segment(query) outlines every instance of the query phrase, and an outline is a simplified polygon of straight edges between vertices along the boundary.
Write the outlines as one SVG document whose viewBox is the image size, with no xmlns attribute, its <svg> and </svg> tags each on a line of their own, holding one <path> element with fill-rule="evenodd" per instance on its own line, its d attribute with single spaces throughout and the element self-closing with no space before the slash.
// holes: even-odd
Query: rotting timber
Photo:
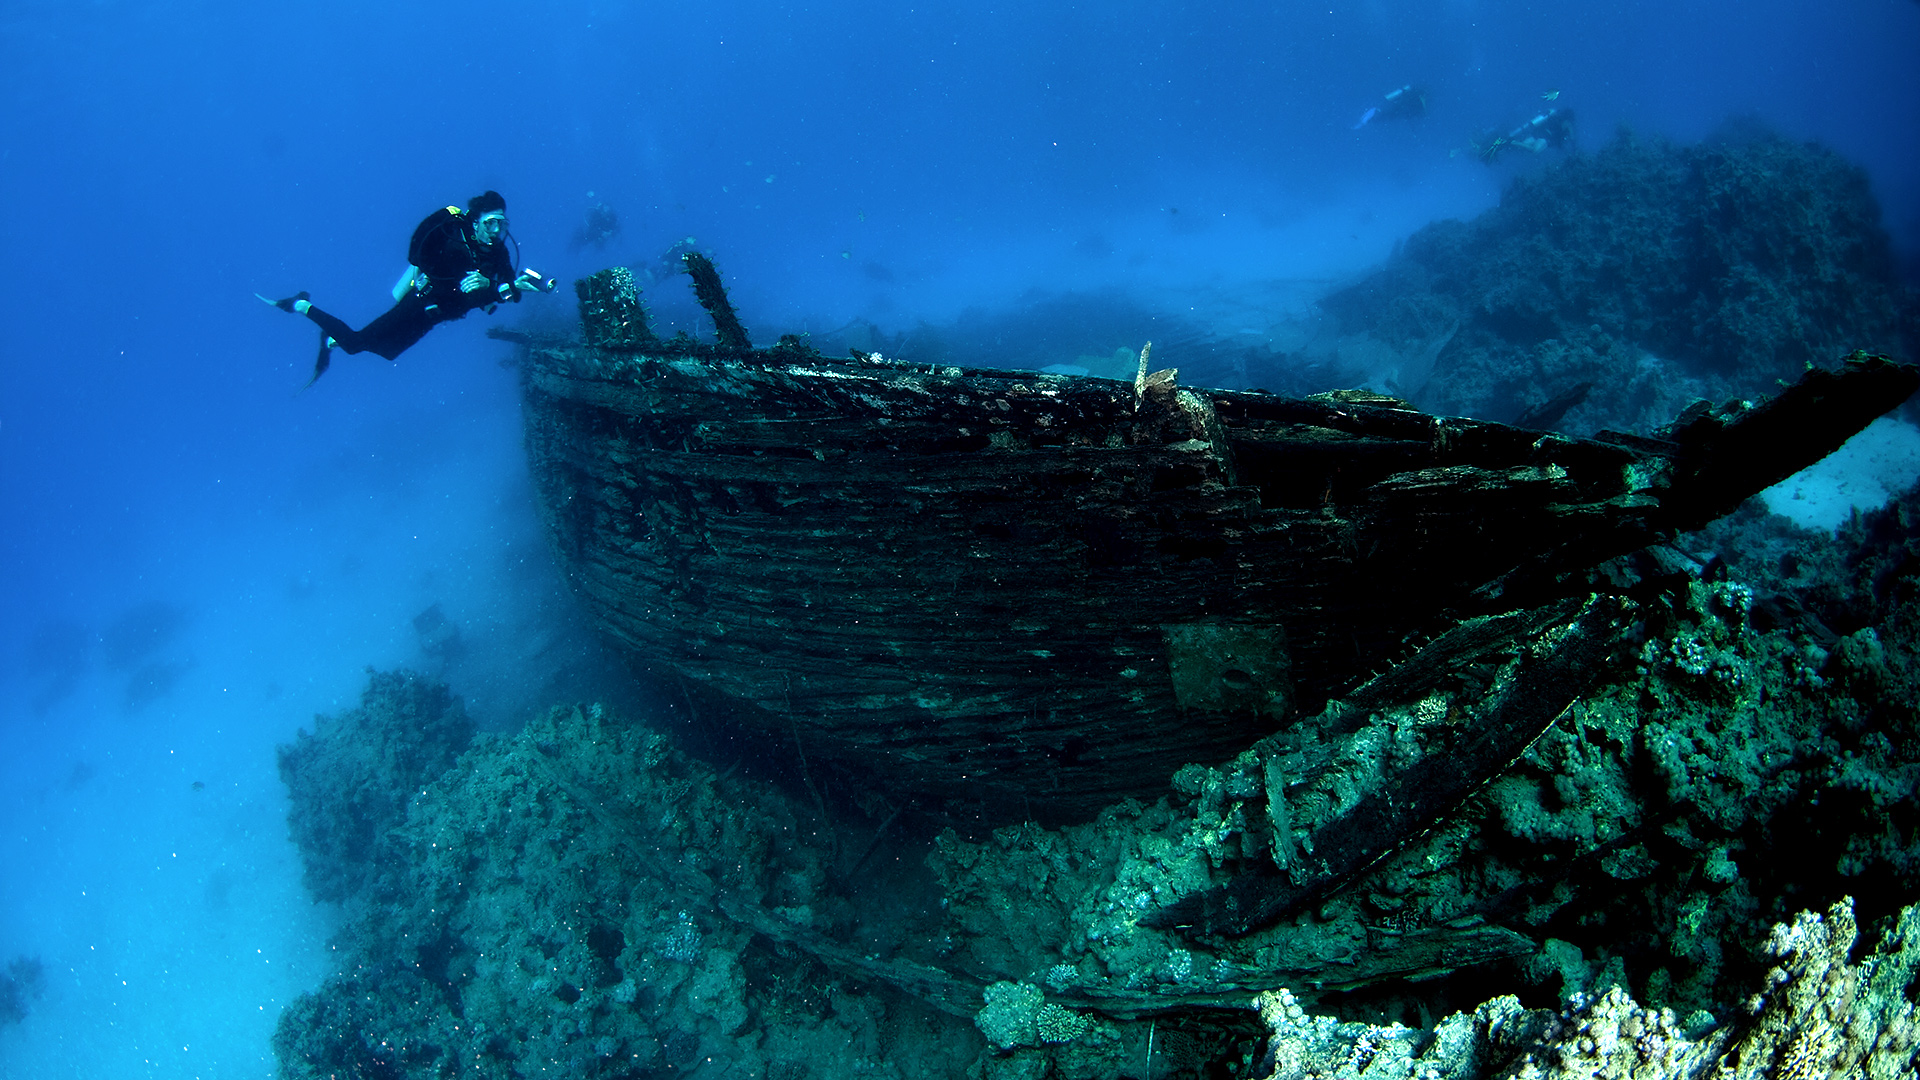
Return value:
<svg viewBox="0 0 1920 1080">
<path fill-rule="evenodd" d="M 1590 440 L 1420 412 L 1397 400 L 1357 391 L 1302 398 L 1181 386 L 1164 370 L 1128 382 L 1017 371 L 920 365 L 863 354 L 830 360 L 792 338 L 753 350 L 709 263 L 689 267 L 721 344 L 656 338 L 627 271 L 606 271 L 579 282 L 584 343 L 522 343 L 526 442 L 541 506 L 571 581 L 603 628 L 643 667 L 676 675 L 695 701 L 730 704 L 736 720 L 819 761 L 863 771 L 892 792 L 958 798 L 1020 814 L 1088 812 L 1121 796 L 1157 791 L 1180 762 L 1220 760 L 1352 686 L 1450 623 L 1583 591 L 1590 567 L 1709 521 L 1825 454 L 1920 386 L 1915 367 L 1857 353 L 1836 370 L 1814 369 L 1769 402 L 1693 409 L 1655 437 L 1606 434 Z"/>
</svg>

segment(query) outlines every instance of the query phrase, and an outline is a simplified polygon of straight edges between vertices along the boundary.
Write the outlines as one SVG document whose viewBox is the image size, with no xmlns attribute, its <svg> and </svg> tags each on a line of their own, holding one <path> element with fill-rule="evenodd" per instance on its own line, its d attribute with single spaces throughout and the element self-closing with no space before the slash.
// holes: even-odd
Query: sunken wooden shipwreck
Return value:
<svg viewBox="0 0 1920 1080">
<path fill-rule="evenodd" d="M 688 266 L 719 334 L 717 345 L 653 336 L 629 272 L 610 270 L 579 282 L 584 342 L 522 341 L 526 443 L 539 500 L 568 577 L 601 626 L 641 668 L 675 677 L 690 697 L 814 764 L 854 769 L 895 794 L 960 799 L 1017 814 L 1084 813 L 1122 796 L 1157 793 L 1180 763 L 1219 761 L 1355 685 L 1456 621 L 1584 593 L 1592 566 L 1704 524 L 1822 456 L 1920 386 L 1915 368 L 1863 353 L 1806 376 L 1767 402 L 1695 407 L 1655 437 L 1606 434 L 1591 440 L 1421 412 L 1395 399 L 1351 391 L 1305 398 L 1180 386 L 1170 370 L 1129 381 L 928 365 L 863 354 L 828 359 L 794 338 L 755 350 L 703 258 Z"/>
</svg>

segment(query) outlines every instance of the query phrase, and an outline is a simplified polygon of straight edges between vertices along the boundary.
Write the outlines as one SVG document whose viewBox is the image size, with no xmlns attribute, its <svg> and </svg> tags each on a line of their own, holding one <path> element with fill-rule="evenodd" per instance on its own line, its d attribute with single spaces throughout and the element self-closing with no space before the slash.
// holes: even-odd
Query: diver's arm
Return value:
<svg viewBox="0 0 1920 1080">
<path fill-rule="evenodd" d="M 516 272 L 513 261 L 508 255 L 504 245 L 497 245 L 483 258 L 481 272 L 489 277 L 500 302 L 518 302 L 523 292 L 537 291 L 529 283 L 523 274 Z"/>
<path fill-rule="evenodd" d="M 475 298 L 472 302 L 491 312 L 495 304 L 503 302 L 518 302 L 522 291 L 520 279 L 495 282 L 484 270 L 476 269 L 468 272 L 460 284 L 461 291 Z M 484 300 L 476 299 L 484 294 L 488 297 Z"/>
<path fill-rule="evenodd" d="M 398 301 L 414 288 L 420 269 L 410 263 L 401 276 L 396 282 L 390 291 L 394 300 Z"/>
</svg>

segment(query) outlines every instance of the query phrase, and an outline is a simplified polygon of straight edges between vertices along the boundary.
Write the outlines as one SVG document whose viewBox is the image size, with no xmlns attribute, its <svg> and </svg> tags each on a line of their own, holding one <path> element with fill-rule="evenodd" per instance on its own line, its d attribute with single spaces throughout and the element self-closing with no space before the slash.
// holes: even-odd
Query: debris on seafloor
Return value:
<svg viewBox="0 0 1920 1080">
<path fill-rule="evenodd" d="M 1272 831 L 1269 859 L 1250 858 L 1250 869 L 1227 884 L 1167 905 L 1144 919 L 1147 925 L 1202 937 L 1241 936 L 1316 903 L 1421 834 L 1492 778 L 1507 771 L 1596 679 L 1610 652 L 1630 646 L 1633 607 L 1609 598 L 1585 603 L 1563 602 L 1525 613 L 1471 621 L 1443 636 L 1315 721 L 1302 722 L 1290 735 L 1269 737 L 1249 749 Z M 1371 709 L 1392 704 L 1408 710 L 1390 731 L 1380 731 Z M 1414 688 L 1419 701 L 1391 701 L 1391 689 Z M 1337 799 L 1311 797 L 1331 781 L 1341 788 Z M 1352 768 L 1369 756 L 1380 759 L 1363 769 Z M 1478 683 L 1480 693 L 1460 692 Z"/>
</svg>

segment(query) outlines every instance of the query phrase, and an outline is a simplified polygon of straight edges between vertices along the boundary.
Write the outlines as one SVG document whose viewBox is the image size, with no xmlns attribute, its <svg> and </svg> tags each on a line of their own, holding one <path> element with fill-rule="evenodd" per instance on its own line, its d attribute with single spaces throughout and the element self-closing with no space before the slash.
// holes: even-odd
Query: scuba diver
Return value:
<svg viewBox="0 0 1920 1080">
<path fill-rule="evenodd" d="M 1376 119 L 1383 121 L 1410 121 L 1422 118 L 1427 114 L 1428 102 L 1426 91 L 1410 85 L 1406 85 L 1386 94 L 1379 105 L 1369 108 L 1353 126 L 1353 130 L 1358 130 Z"/>
<path fill-rule="evenodd" d="M 571 248 L 576 252 L 589 248 L 602 249 L 610 241 L 620 234 L 621 224 L 616 211 L 603 201 L 597 201 L 586 212 L 580 225 L 573 234 Z M 587 197 L 594 198 L 593 193 L 589 192 Z"/>
<path fill-rule="evenodd" d="M 1497 130 L 1484 133 L 1474 142 L 1474 148 L 1483 161 L 1491 165 L 1507 149 L 1520 148 L 1536 153 L 1563 146 L 1571 140 L 1573 125 L 1573 112 L 1567 109 L 1549 108 L 1505 134 L 1500 134 Z M 1551 96 L 1557 97 L 1558 91 L 1552 91 Z"/>
<path fill-rule="evenodd" d="M 504 197 L 490 189 L 470 200 L 466 210 L 450 205 L 435 211 L 416 228 L 409 245 L 409 265 L 392 290 L 395 306 L 358 331 L 310 303 L 307 291 L 279 301 L 255 294 L 265 303 L 287 312 L 303 315 L 321 327 L 319 350 L 309 387 L 327 371 L 334 347 L 350 354 L 371 352 L 393 361 L 439 323 L 459 319 L 478 307 L 491 313 L 500 302 L 518 302 L 524 292 L 551 291 L 556 284 L 530 268 L 517 270 L 502 241 L 509 237 Z"/>
</svg>

